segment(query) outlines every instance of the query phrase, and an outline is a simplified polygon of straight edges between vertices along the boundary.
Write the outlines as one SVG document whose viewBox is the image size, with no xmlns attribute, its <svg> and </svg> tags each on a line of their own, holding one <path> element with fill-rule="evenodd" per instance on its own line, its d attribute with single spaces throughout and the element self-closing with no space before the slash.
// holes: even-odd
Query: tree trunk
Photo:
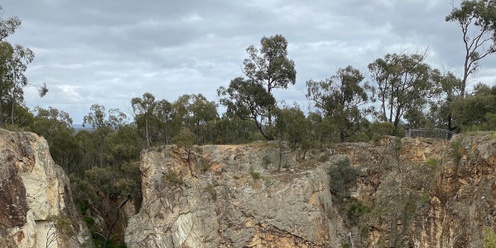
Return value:
<svg viewBox="0 0 496 248">
<path fill-rule="evenodd" d="M 191 177 L 196 177 L 196 174 L 195 176 L 191 166 L 191 150 L 186 148 L 186 147 L 183 148 L 186 150 L 187 154 L 187 163 L 189 171 L 190 171 Z"/>
<path fill-rule="evenodd" d="M 14 125 L 14 121 L 15 105 L 14 97 L 12 94 L 11 105 L 11 124 Z"/>
</svg>

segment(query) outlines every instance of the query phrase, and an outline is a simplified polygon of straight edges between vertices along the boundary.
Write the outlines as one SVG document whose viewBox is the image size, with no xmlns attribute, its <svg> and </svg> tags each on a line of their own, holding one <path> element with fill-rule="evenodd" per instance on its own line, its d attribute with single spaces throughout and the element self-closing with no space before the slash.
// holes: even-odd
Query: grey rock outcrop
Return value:
<svg viewBox="0 0 496 248">
<path fill-rule="evenodd" d="M 73 202 L 69 184 L 69 179 L 61 168 L 53 162 L 45 139 L 32 133 L 10 132 L 0 128 L 0 210 L 0 247 L 93 247 L 91 237 L 88 230 L 78 214 Z"/>
<path fill-rule="evenodd" d="M 306 160 L 293 153 L 283 153 L 283 170 L 278 172 L 279 154 L 275 143 L 260 143 L 238 146 L 212 146 L 194 147 L 191 160 L 186 162 L 186 152 L 173 146 L 156 148 L 143 152 L 141 166 L 142 177 L 143 203 L 139 213 L 130 219 L 125 238 L 128 247 L 371 247 L 483 247 L 485 237 L 496 237 L 496 138 L 493 132 L 454 137 L 451 141 L 425 138 L 403 138 L 386 137 L 374 143 L 351 143 L 335 144 L 331 148 L 308 152 Z M 338 199 L 330 192 L 330 185 L 340 180 L 330 181 L 329 169 L 344 156 L 348 157 L 351 166 L 357 171 L 357 186 L 348 189 L 352 198 Z M 187 163 L 191 164 L 193 175 Z"/>
<path fill-rule="evenodd" d="M 343 223 L 332 206 L 327 169 L 329 165 L 324 164 L 310 170 L 292 171 L 291 167 L 284 172 L 268 173 L 264 166 L 275 166 L 270 164 L 269 160 L 275 160 L 276 149 L 245 146 L 205 146 L 198 147 L 192 162 L 201 168 L 194 172 L 198 177 L 192 177 L 185 164 L 186 156 L 173 147 L 164 147 L 143 153 L 141 168 L 143 175 L 143 201 L 141 211 L 130 219 L 126 234 L 126 242 L 129 247 L 338 247 L 346 237 L 343 227 Z"/>
</svg>

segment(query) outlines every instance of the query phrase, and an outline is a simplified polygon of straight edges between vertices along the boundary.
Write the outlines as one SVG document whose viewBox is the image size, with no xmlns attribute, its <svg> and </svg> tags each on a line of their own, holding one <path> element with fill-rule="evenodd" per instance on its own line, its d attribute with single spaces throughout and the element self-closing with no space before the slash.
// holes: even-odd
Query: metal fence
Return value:
<svg viewBox="0 0 496 248">
<path fill-rule="evenodd" d="M 432 129 L 410 129 L 406 131 L 405 132 L 405 137 L 415 138 L 416 137 L 423 137 L 438 138 L 443 139 L 450 140 L 451 138 L 454 134 L 454 132 L 444 129 L 439 128 L 436 128 Z"/>
</svg>

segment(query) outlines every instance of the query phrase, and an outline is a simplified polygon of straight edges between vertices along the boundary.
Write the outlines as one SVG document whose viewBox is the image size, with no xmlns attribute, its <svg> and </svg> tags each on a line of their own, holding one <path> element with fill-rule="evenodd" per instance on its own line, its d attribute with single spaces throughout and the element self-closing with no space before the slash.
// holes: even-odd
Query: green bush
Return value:
<svg viewBox="0 0 496 248">
<path fill-rule="evenodd" d="M 206 172 L 211 168 L 212 164 L 207 161 L 203 160 L 201 160 L 201 170 L 202 172 Z"/>
<path fill-rule="evenodd" d="M 484 248 L 496 248 L 496 235 L 493 230 L 493 229 L 489 227 L 485 227 L 484 230 Z"/>
<path fill-rule="evenodd" d="M 462 137 L 458 137 L 454 140 L 453 140 L 450 142 L 451 154 L 453 158 L 457 163 L 462 158 L 462 154 L 461 143 L 463 139 Z"/>
<path fill-rule="evenodd" d="M 84 217 L 84 221 L 86 222 L 87 226 L 91 226 L 91 225 L 95 224 L 95 220 L 91 217 Z"/>
<path fill-rule="evenodd" d="M 359 219 L 363 214 L 370 213 L 371 209 L 368 207 L 363 205 L 358 199 L 354 198 L 350 198 L 350 200 L 348 204 L 347 213 L 348 220 L 354 225 L 356 225 L 357 224 Z"/>
<path fill-rule="evenodd" d="M 165 175 L 168 182 L 175 186 L 183 186 L 184 184 L 184 182 L 177 172 L 173 171 L 174 170 L 171 170 L 167 171 L 166 175 Z"/>
<path fill-rule="evenodd" d="M 431 158 L 427 160 L 427 164 L 433 168 L 436 168 L 438 164 L 438 160 L 433 158 Z"/>
<path fill-rule="evenodd" d="M 357 170 L 351 167 L 350 162 L 348 158 L 344 158 L 339 160 L 338 160 L 334 166 L 332 166 L 329 172 L 330 178 L 330 191 L 335 195 L 341 200 L 349 197 L 349 190 L 356 185 L 357 177 Z"/>
<path fill-rule="evenodd" d="M 250 168 L 250 173 L 253 179 L 256 180 L 260 179 L 261 177 L 260 173 L 255 171 L 253 166 L 251 167 Z"/>
<path fill-rule="evenodd" d="M 262 164 L 265 169 L 269 168 L 268 167 L 268 165 L 272 164 L 271 159 L 269 155 L 265 155 L 262 159 Z"/>
<path fill-rule="evenodd" d="M 327 151 L 319 157 L 319 162 L 323 163 L 329 160 L 330 156 L 328 152 Z"/>
</svg>

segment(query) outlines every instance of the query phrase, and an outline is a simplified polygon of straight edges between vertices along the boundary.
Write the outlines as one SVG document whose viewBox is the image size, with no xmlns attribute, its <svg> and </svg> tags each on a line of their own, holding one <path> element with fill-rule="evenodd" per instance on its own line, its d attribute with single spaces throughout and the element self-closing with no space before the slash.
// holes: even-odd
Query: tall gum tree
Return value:
<svg viewBox="0 0 496 248">
<path fill-rule="evenodd" d="M 439 71 L 432 69 L 428 64 L 424 63 L 425 55 L 417 54 L 408 55 L 406 54 L 388 54 L 383 58 L 377 59 L 368 65 L 371 76 L 376 85 L 377 98 L 380 103 L 380 109 L 375 113 L 381 121 L 393 123 L 396 132 L 405 114 L 411 111 L 415 111 L 424 108 L 430 98 L 439 94 Z"/>
<path fill-rule="evenodd" d="M 271 131 L 273 128 L 272 118 L 277 107 L 275 98 L 273 96 L 273 88 L 286 89 L 290 85 L 294 85 L 296 81 L 296 73 L 294 61 L 288 58 L 288 43 L 284 36 L 280 35 L 275 35 L 270 37 L 263 37 L 260 42 L 262 47 L 258 48 L 252 45 L 246 49 L 249 56 L 244 62 L 243 72 L 247 78 L 240 77 L 233 79 L 227 89 L 223 87 L 218 89 L 218 96 L 221 97 L 220 103 L 227 107 L 228 111 L 244 120 L 247 119 L 253 119 L 261 135 L 269 140 L 273 140 L 274 136 Z"/>
<path fill-rule="evenodd" d="M 271 106 L 275 106 L 275 98 L 264 89 L 262 85 L 257 84 L 250 80 L 239 77 L 232 80 L 228 88 L 222 87 L 218 89 L 218 95 L 220 98 L 220 103 L 226 107 L 226 111 L 228 115 L 236 116 L 243 120 L 250 119 L 254 121 L 261 135 L 268 140 L 274 140 L 272 134 L 266 129 L 267 125 L 267 110 Z"/>
<path fill-rule="evenodd" d="M 245 59 L 243 63 L 244 65 L 243 72 L 248 78 L 257 84 L 264 86 L 269 94 L 272 95 L 272 90 L 276 88 L 286 89 L 290 84 L 294 85 L 296 81 L 296 73 L 294 61 L 288 58 L 288 42 L 284 36 L 278 34 L 270 37 L 263 37 L 260 42 L 261 46 L 259 50 L 253 45 L 247 48 L 247 53 L 249 54 L 249 58 Z M 272 113 L 273 107 L 270 107 L 268 113 L 268 125 L 272 126 Z"/>
<path fill-rule="evenodd" d="M 147 147 L 150 147 L 152 143 L 150 135 L 150 122 L 153 117 L 153 113 L 157 104 L 154 97 L 151 93 L 147 92 L 143 94 L 142 98 L 136 97 L 131 99 L 131 104 L 135 115 L 136 123 L 138 123 L 138 120 L 141 116 L 144 120 L 144 126 L 145 130 L 144 134 L 146 141 Z"/>
<path fill-rule="evenodd" d="M 306 98 L 315 103 L 315 106 L 323 113 L 326 118 L 330 118 L 339 130 L 340 142 L 344 142 L 346 138 L 350 137 L 360 129 L 360 124 L 369 110 L 363 106 L 368 102 L 369 98 L 366 91 L 372 88 L 368 84 L 363 82 L 364 77 L 360 71 L 350 66 L 343 69 L 339 69 L 336 74 L 330 78 L 323 81 L 316 82 L 311 80 L 306 82 L 307 88 Z"/>
<path fill-rule="evenodd" d="M 470 1 L 462 1 L 459 8 L 453 7 L 452 12 L 446 17 L 446 21 L 456 23 L 460 28 L 462 32 L 462 39 L 465 50 L 462 81 L 460 96 L 463 98 L 465 97 L 468 77 L 474 73 L 479 67 L 480 60 L 496 52 L 496 0 L 472 0 Z"/>
<path fill-rule="evenodd" d="M 13 34 L 21 24 L 21 20 L 16 17 L 10 17 L 6 19 L 1 18 L 3 11 L 0 5 L 0 127 L 4 126 L 5 116 L 4 117 L 5 104 L 10 100 L 10 110 L 11 124 L 14 124 L 14 114 L 16 103 L 19 104 L 23 103 L 23 87 L 28 86 L 28 80 L 24 73 L 27 69 L 27 65 L 33 61 L 34 57 L 33 51 L 20 45 L 13 45 L 6 41 L 6 38 Z M 44 96 L 48 91 L 45 84 L 44 86 L 37 86 L 39 89 L 40 96 Z"/>
</svg>

